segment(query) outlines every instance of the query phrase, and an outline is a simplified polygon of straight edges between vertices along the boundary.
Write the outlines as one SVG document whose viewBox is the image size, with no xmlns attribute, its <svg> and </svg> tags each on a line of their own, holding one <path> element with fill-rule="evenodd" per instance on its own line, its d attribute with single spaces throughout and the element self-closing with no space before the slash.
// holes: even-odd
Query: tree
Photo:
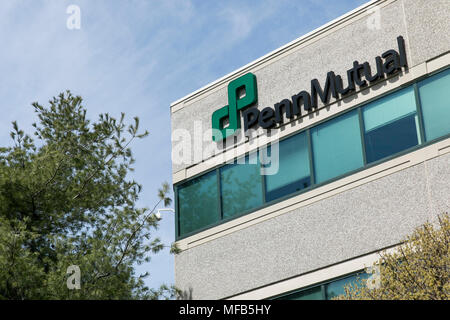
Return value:
<svg viewBox="0 0 450 320">
<path fill-rule="evenodd" d="M 446 213 L 438 217 L 439 228 L 428 222 L 420 227 L 416 228 L 412 235 L 408 236 L 403 243 L 390 253 L 385 251 L 380 254 L 380 258 L 371 269 L 373 273 L 379 273 L 378 278 L 374 277 L 369 283 L 360 281 L 353 285 L 346 286 L 344 295 L 336 298 L 340 300 L 444 300 L 450 299 L 450 256 L 449 252 L 450 238 L 450 216 Z"/>
<path fill-rule="evenodd" d="M 39 122 L 34 124 L 34 139 L 28 135 L 14 122 L 11 134 L 13 146 L 0 148 L 0 299 L 151 299 L 174 296 L 176 289 L 164 286 L 156 290 L 147 288 L 142 280 L 149 274 L 137 275 L 133 266 L 149 261 L 151 254 L 160 251 L 164 246 L 158 238 L 152 238 L 152 232 L 158 228 L 158 221 L 153 212 L 160 205 L 168 206 L 171 202 L 168 183 L 164 183 L 158 194 L 159 200 L 152 210 L 136 206 L 142 186 L 129 178 L 134 160 L 130 146 L 133 140 L 147 136 L 148 132 L 139 133 L 139 119 L 134 117 L 134 123 L 126 126 L 124 113 L 119 120 L 101 113 L 97 121 L 92 122 L 86 118 L 86 110 L 82 105 L 82 98 L 67 91 L 52 99 L 47 107 L 32 103 Z M 81 273 L 81 289 L 69 290 L 66 284 L 68 277 L 67 268 L 72 265 L 79 266 Z"/>
</svg>

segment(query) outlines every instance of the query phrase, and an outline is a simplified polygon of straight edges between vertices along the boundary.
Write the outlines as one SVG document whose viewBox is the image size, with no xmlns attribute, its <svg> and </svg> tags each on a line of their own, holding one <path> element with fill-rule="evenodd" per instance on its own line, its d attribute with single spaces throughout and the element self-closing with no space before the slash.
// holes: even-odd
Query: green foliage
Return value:
<svg viewBox="0 0 450 320">
<path fill-rule="evenodd" d="M 119 120 L 102 113 L 96 123 L 86 119 L 86 110 L 82 105 L 82 98 L 67 91 L 52 99 L 48 108 L 33 102 L 38 121 L 34 126 L 34 139 L 23 132 L 14 121 L 11 136 L 14 146 L 0 148 L 0 299 L 139 299 L 172 298 L 177 290 L 164 286 L 157 290 L 148 289 L 142 280 L 148 275 L 136 275 L 133 266 L 150 260 L 150 253 L 156 253 L 164 247 L 159 238 L 152 238 L 151 232 L 158 227 L 158 220 L 152 212 L 161 204 L 170 205 L 169 184 L 164 184 L 158 193 L 159 201 L 152 210 L 135 207 L 142 186 L 127 176 L 133 169 L 134 158 L 129 146 L 133 140 L 145 137 L 149 132 L 139 132 L 139 119 L 134 117 L 134 123 L 126 126 L 123 113 Z M 65 273 L 69 265 L 78 265 L 81 271 L 81 290 L 69 290 L 65 284 L 69 275 Z"/>
<path fill-rule="evenodd" d="M 395 251 L 389 253 L 385 251 L 380 254 L 380 258 L 371 269 L 373 273 L 379 272 L 379 278 L 373 277 L 372 283 L 361 282 L 345 288 L 345 295 L 336 298 L 341 300 L 450 300 L 450 216 L 446 213 L 438 217 L 439 229 L 429 222 L 416 229 Z"/>
</svg>

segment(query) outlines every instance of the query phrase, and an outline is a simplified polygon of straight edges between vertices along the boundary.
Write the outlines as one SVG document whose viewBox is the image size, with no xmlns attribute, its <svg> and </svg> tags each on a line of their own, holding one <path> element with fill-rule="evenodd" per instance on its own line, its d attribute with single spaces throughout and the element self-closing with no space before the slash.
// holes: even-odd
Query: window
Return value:
<svg viewBox="0 0 450 320">
<path fill-rule="evenodd" d="M 301 289 L 297 292 L 285 294 L 281 296 L 276 297 L 275 300 L 330 300 L 337 296 L 345 294 L 345 289 L 343 288 L 347 285 L 357 286 L 356 285 L 364 284 L 366 280 L 370 278 L 372 274 L 369 274 L 364 271 L 359 271 L 343 278 L 327 282 L 322 284 L 316 285 L 307 289 Z"/>
<path fill-rule="evenodd" d="M 199 229 L 203 228 L 220 220 L 218 208 L 217 176 L 215 170 L 198 178 L 193 179 L 182 185 L 178 191 L 179 217 L 179 230 L 180 236 Z"/>
<path fill-rule="evenodd" d="M 414 146 L 420 142 L 420 133 L 419 122 L 416 110 L 415 96 L 413 87 L 409 87 L 391 94 L 375 101 L 369 104 L 362 109 L 365 130 L 364 134 L 367 164 L 373 162 L 402 151 Z"/>
<path fill-rule="evenodd" d="M 361 138 L 358 113 L 354 110 L 317 126 L 311 129 L 313 155 L 316 183 L 320 183 L 343 174 L 359 168 L 363 166 L 363 162 Z"/>
<path fill-rule="evenodd" d="M 323 296 L 321 286 L 317 286 L 312 288 L 293 293 L 286 296 L 283 296 L 275 300 L 323 300 Z"/>
<path fill-rule="evenodd" d="M 450 96 L 449 92 L 450 88 L 450 69 L 448 69 L 418 83 L 418 85 L 421 104 L 423 116 L 425 133 L 426 140 L 429 141 L 446 135 L 450 133 Z"/>
<path fill-rule="evenodd" d="M 345 289 L 343 288 L 347 285 L 350 285 L 355 286 L 365 282 L 363 281 L 367 279 L 370 277 L 370 274 L 363 272 L 365 273 L 362 273 L 354 274 L 348 277 L 331 282 L 325 286 L 325 292 L 327 301 L 328 300 L 330 300 L 335 297 L 345 294 Z"/>
<path fill-rule="evenodd" d="M 238 160 L 236 164 L 230 164 L 221 168 L 221 194 L 223 218 L 226 218 L 234 216 L 256 207 L 260 206 L 263 202 L 262 195 L 262 180 L 257 153 L 250 155 L 242 159 Z"/>
<path fill-rule="evenodd" d="M 302 133 L 281 141 L 278 145 L 278 149 L 274 146 L 268 147 L 268 155 L 272 160 L 270 164 L 270 169 L 277 169 L 275 174 L 269 175 L 265 175 L 266 201 L 268 202 L 303 189 L 311 185 L 308 145 L 306 132 Z M 278 150 L 278 156 L 275 154 Z"/>
</svg>

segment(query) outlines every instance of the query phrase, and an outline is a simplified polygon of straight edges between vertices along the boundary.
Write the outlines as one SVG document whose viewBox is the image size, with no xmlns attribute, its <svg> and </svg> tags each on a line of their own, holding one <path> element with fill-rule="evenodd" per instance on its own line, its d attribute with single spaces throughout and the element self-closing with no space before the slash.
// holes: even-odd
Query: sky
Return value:
<svg viewBox="0 0 450 320">
<path fill-rule="evenodd" d="M 98 114 L 107 112 L 118 119 L 123 111 L 130 124 L 134 116 L 140 117 L 140 127 L 150 132 L 149 137 L 136 141 L 131 145 L 136 161 L 133 178 L 144 186 L 138 206 L 151 208 L 157 201 L 157 190 L 164 181 L 172 183 L 170 103 L 243 66 L 367 2 L 366 0 L 249 0 L 245 1 L 175 0 L 32 0 L 1 0 L 0 5 L 0 40 L 2 44 L 0 51 L 0 146 L 10 145 L 11 122 L 17 120 L 22 129 L 31 133 L 31 124 L 36 121 L 31 103 L 37 101 L 46 106 L 51 98 L 66 90 L 83 97 L 89 119 L 97 119 Z M 145 283 L 151 287 L 174 283 L 174 258 L 167 249 L 153 256 L 149 263 L 137 266 L 137 273 L 151 272 Z M 175 238 L 173 213 L 163 211 L 159 229 L 154 234 L 169 246 Z M 80 9 L 80 28 L 68 28 L 67 21 L 73 21 L 73 11 L 66 12 L 72 4 Z"/>
</svg>

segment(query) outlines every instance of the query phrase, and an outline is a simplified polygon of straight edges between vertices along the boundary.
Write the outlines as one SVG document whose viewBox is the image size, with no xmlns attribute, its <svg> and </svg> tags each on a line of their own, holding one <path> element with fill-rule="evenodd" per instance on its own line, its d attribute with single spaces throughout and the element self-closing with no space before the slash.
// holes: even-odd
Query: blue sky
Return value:
<svg viewBox="0 0 450 320">
<path fill-rule="evenodd" d="M 10 144 L 9 135 L 12 121 L 17 120 L 22 128 L 29 131 L 35 119 L 31 103 L 37 101 L 43 104 L 66 89 L 82 96 L 90 118 L 96 118 L 98 114 L 107 112 L 117 117 L 124 111 L 130 121 L 134 115 L 140 117 L 142 129 L 149 129 L 150 136 L 131 145 L 136 159 L 134 178 L 144 186 L 139 205 L 150 207 L 157 201 L 156 192 L 163 181 L 171 182 L 170 103 L 326 23 L 366 2 L 362 0 L 317 0 L 201 1 L 93 0 L 2 0 L 0 6 L 0 39 L 2 46 L 0 53 L 0 106 L 2 113 L 0 120 L 0 146 Z M 174 260 L 167 250 L 154 256 L 151 262 L 137 267 L 138 272 L 150 271 L 149 286 L 156 287 L 163 283 L 172 284 L 174 280 Z M 160 228 L 156 233 L 167 245 L 174 241 L 174 223 L 172 213 L 164 213 Z M 81 29 L 69 30 L 65 24 L 70 15 L 65 12 L 70 4 L 79 6 L 81 13 Z"/>
</svg>

